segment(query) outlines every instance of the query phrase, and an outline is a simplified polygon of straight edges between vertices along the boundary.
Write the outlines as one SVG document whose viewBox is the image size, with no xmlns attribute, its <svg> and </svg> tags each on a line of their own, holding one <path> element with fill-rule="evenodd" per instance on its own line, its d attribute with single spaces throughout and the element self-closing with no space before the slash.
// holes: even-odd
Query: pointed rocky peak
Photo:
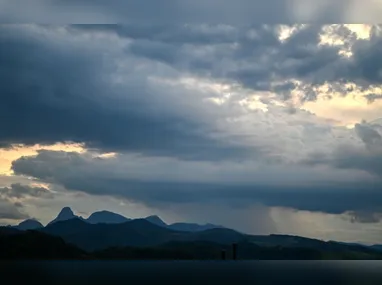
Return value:
<svg viewBox="0 0 382 285">
<path fill-rule="evenodd" d="M 159 216 L 155 215 L 152 215 L 145 218 L 145 219 L 150 222 L 156 225 L 164 227 L 167 227 L 167 225 Z"/>
<path fill-rule="evenodd" d="M 57 217 L 58 218 L 67 219 L 74 218 L 75 216 L 71 208 L 69 207 L 64 207 L 60 212 Z"/>
<path fill-rule="evenodd" d="M 71 208 L 69 207 L 64 207 L 60 212 L 56 218 L 49 223 L 48 224 L 48 225 L 58 221 L 63 221 L 72 219 L 77 217 L 78 218 L 73 212 Z"/>
</svg>

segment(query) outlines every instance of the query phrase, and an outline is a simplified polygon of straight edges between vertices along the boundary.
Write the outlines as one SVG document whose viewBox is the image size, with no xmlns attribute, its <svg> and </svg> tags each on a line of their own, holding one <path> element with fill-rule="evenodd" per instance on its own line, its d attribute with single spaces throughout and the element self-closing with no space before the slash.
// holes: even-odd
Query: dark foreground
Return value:
<svg viewBox="0 0 382 285">
<path fill-rule="evenodd" d="M 312 285 L 317 284 L 382 284 L 382 262 L 378 261 L 253 261 L 50 261 L 4 262 L 0 263 L 1 280 L 6 284 L 32 284 L 35 280 L 37 284 L 82 284 L 109 284 L 196 284 L 200 285 L 219 284 L 291 284 L 295 285 L 302 284 Z"/>
<path fill-rule="evenodd" d="M 15 232 L 11 232 L 0 234 L 0 260 L 134 260 L 220 260 L 224 257 L 228 260 L 235 259 L 234 255 L 238 260 L 382 260 L 382 251 L 362 246 L 341 244 L 334 242 L 325 242 L 296 237 L 280 236 L 266 236 L 264 241 L 264 237 L 259 237 L 260 240 L 241 240 L 241 235 L 227 238 L 225 234 L 210 236 L 201 235 L 200 240 L 176 241 L 171 241 L 163 243 L 154 243 L 150 246 L 143 244 L 133 246 L 129 243 L 120 247 L 114 238 L 103 238 L 108 232 L 95 233 L 92 239 L 83 239 L 81 235 L 70 235 L 62 237 L 43 233 L 36 231 Z M 77 245 L 90 244 L 95 241 L 106 242 L 99 250 L 92 250 Z M 129 239 L 129 235 L 117 235 L 122 242 Z M 236 245 L 235 256 L 232 241 Z M 215 239 L 220 242 L 210 241 Z"/>
</svg>

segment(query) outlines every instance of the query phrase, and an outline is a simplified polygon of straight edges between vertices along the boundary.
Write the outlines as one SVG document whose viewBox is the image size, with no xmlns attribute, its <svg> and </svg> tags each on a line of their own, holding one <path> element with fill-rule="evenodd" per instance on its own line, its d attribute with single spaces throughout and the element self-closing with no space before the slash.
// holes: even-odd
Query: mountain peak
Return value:
<svg viewBox="0 0 382 285">
<path fill-rule="evenodd" d="M 74 214 L 71 208 L 69 207 L 66 207 L 62 208 L 62 209 L 58 215 L 58 217 L 74 217 Z"/>
<path fill-rule="evenodd" d="M 167 227 L 167 225 L 159 216 L 155 215 L 152 215 L 147 217 L 144 219 L 156 225 L 164 227 Z"/>
<path fill-rule="evenodd" d="M 48 224 L 48 225 L 58 221 L 62 221 L 72 219 L 77 217 L 73 212 L 71 208 L 69 207 L 64 207 L 59 213 L 56 218 L 49 223 Z"/>
</svg>

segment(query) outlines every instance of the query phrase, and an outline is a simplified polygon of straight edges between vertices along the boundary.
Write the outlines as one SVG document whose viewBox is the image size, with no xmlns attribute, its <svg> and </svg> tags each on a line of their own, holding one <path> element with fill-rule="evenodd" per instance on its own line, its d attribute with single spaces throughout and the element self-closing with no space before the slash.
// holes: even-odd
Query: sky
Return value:
<svg viewBox="0 0 382 285">
<path fill-rule="evenodd" d="M 36 218 L 45 224 L 54 218 L 63 206 L 69 206 L 78 214 L 85 217 L 97 210 L 109 210 L 134 218 L 157 214 L 168 223 L 183 221 L 219 224 L 252 234 L 292 234 L 322 239 L 382 244 L 382 26 L 373 24 L 242 24 L 235 23 L 217 24 L 192 21 L 188 24 L 174 21 L 170 22 L 158 16 L 151 22 L 134 21 L 117 25 L 17 24 L 0 24 L 0 224 L 16 224 L 26 218 Z"/>
</svg>

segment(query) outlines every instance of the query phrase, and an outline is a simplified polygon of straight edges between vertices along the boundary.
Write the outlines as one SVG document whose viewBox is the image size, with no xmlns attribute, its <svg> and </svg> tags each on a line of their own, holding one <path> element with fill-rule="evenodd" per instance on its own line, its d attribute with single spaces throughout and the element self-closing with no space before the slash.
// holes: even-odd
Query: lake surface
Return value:
<svg viewBox="0 0 382 285">
<path fill-rule="evenodd" d="M 88 284 L 94 285 L 99 284 L 191 284 L 205 285 L 214 284 L 253 284 L 305 284 L 311 285 L 316 284 L 382 284 L 382 261 L 253 261 L 26 261 L 24 262 L 0 262 L 0 280 L 8 281 L 1 284 L 29 284 L 37 282 L 36 284 L 61 284 L 70 285 L 79 284 L 83 285 Z"/>
</svg>

